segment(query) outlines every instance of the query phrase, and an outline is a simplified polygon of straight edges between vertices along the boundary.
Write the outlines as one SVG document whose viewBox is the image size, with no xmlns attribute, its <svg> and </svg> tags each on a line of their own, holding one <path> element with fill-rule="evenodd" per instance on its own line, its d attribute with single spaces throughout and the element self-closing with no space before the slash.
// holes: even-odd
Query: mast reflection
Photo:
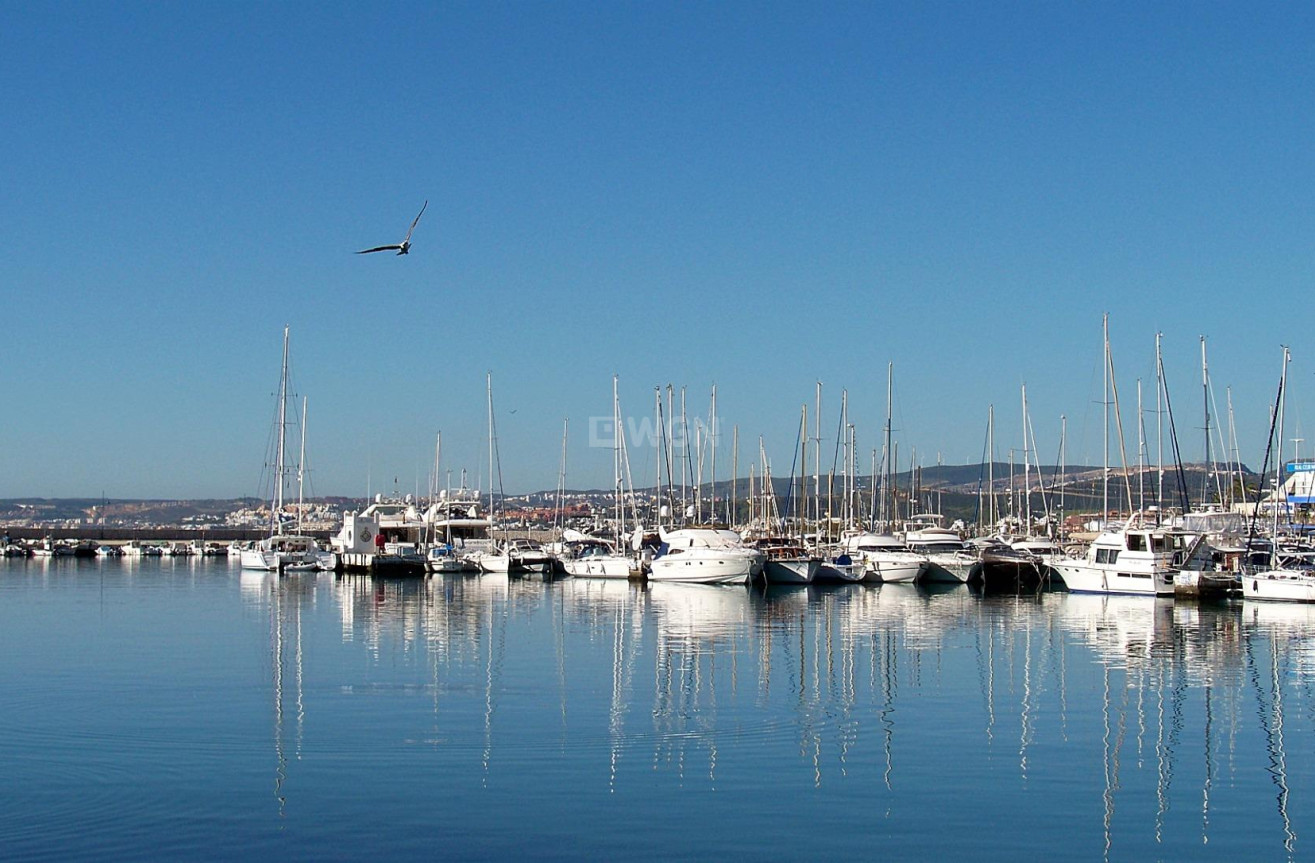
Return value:
<svg viewBox="0 0 1315 863">
<path fill-rule="evenodd" d="M 282 576 L 265 572 L 245 571 L 241 574 L 240 588 L 245 601 L 266 607 L 269 615 L 268 631 L 272 697 L 274 761 L 274 792 L 279 818 L 286 818 L 289 747 L 291 743 L 292 760 L 301 761 L 306 721 L 304 690 L 304 661 L 302 631 L 302 610 L 304 604 L 314 604 L 315 576 L 311 574 L 290 574 Z M 289 714 L 292 718 L 292 729 L 286 727 Z"/>
<path fill-rule="evenodd" d="M 426 743 L 438 749 L 465 741 L 486 785 L 498 773 L 500 746 L 545 746 L 556 759 L 596 759 L 598 790 L 615 795 L 658 779 L 708 791 L 726 786 L 727 768 L 769 752 L 782 781 L 821 791 L 851 781 L 868 781 L 888 813 L 898 814 L 905 795 L 928 794 L 922 763 L 973 769 L 972 781 L 1013 782 L 1008 793 L 1037 793 L 1059 774 L 1087 775 L 1090 783 L 1062 793 L 1090 797 L 1072 816 L 1111 859 L 1135 848 L 1167 846 L 1186 829 L 1199 844 L 1215 844 L 1221 812 L 1232 813 L 1247 771 L 1265 767 L 1275 788 L 1268 839 L 1293 854 L 1301 821 L 1292 816 L 1291 704 L 1315 704 L 1315 609 L 1245 603 L 1191 605 L 1149 598 L 1051 593 L 978 597 L 963 588 L 932 592 L 904 585 L 768 589 L 571 579 L 545 584 L 492 575 L 389 582 L 360 577 L 320 581 L 342 622 L 342 642 L 386 669 L 410 662 L 421 670 L 432 720 Z M 300 616 L 314 589 L 271 592 L 271 665 L 274 670 L 277 782 L 282 807 L 288 767 L 301 751 L 304 721 Z M 509 720 L 532 710 L 540 722 L 530 735 Z M 946 755 L 929 763 L 925 742 L 929 727 Z"/>
</svg>

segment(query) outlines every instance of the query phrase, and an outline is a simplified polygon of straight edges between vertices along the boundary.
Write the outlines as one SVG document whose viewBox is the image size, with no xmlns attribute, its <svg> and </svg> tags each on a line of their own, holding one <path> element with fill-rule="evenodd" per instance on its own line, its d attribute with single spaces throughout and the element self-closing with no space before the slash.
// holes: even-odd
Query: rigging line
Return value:
<svg viewBox="0 0 1315 863">
<path fill-rule="evenodd" d="M 790 477 L 784 509 L 787 514 L 787 519 L 794 516 L 793 508 L 795 499 L 794 495 L 795 485 L 795 467 L 799 462 L 801 445 L 803 433 L 802 423 L 801 424 L 797 436 L 790 472 Z M 773 498 L 775 495 L 775 490 L 773 486 L 772 490 Z"/>
<path fill-rule="evenodd" d="M 1284 380 L 1281 376 L 1274 405 L 1271 411 L 1271 421 L 1265 454 L 1259 481 L 1257 483 L 1255 500 L 1251 509 L 1251 516 L 1248 528 L 1248 537 L 1247 546 L 1248 552 L 1255 537 L 1256 520 L 1259 510 L 1261 493 L 1273 450 L 1275 430 L 1278 419 L 1278 411 L 1277 407 L 1283 397 Z"/>
<path fill-rule="evenodd" d="M 1029 413 L 1025 416 L 1025 435 L 1030 436 L 1031 440 L 1032 453 L 1037 460 L 1038 481 L 1043 511 L 1048 521 L 1050 517 L 1050 506 L 1046 494 L 1046 489 L 1044 481 L 1043 469 L 1039 461 L 1039 450 L 1036 442 L 1034 426 Z M 1032 535 L 1032 525 L 1027 526 L 1027 535 Z"/>
<path fill-rule="evenodd" d="M 1185 472 L 1183 466 L 1167 382 L 1167 377 L 1164 372 L 1162 358 L 1157 356 L 1157 362 L 1161 388 L 1165 401 L 1166 412 L 1168 416 L 1171 448 L 1175 464 L 1175 470 L 1178 481 L 1181 505 L 1184 514 L 1190 510 Z"/>
<path fill-rule="evenodd" d="M 983 456 L 982 462 L 979 466 L 979 473 L 975 509 L 973 518 L 975 522 L 980 524 L 982 515 L 982 491 L 984 476 L 986 469 L 986 462 L 987 450 L 989 446 L 990 431 L 989 429 L 984 439 L 982 448 Z M 994 495 L 993 489 L 988 489 L 986 493 Z"/>
</svg>

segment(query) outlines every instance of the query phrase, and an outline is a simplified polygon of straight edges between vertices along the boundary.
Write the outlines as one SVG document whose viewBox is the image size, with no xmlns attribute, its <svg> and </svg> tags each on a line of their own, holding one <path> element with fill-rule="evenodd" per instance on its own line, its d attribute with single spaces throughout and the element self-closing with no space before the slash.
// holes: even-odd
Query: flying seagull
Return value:
<svg viewBox="0 0 1315 863">
<path fill-rule="evenodd" d="M 410 238 L 421 216 L 427 207 L 427 199 L 422 208 L 413 221 L 404 240 L 399 244 L 393 244 L 380 246 L 356 252 L 358 254 L 362 254 L 392 250 L 396 250 L 397 255 L 405 255 L 409 253 L 410 245 Z"/>
</svg>

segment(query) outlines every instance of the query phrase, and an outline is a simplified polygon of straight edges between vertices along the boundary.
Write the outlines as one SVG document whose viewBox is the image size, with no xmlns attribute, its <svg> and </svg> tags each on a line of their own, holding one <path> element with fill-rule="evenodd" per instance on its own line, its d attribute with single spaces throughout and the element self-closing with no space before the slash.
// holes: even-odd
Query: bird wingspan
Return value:
<svg viewBox="0 0 1315 863">
<path fill-rule="evenodd" d="M 377 247 L 356 252 L 356 254 L 363 254 L 391 250 L 397 250 L 401 248 L 400 244 L 391 244 Z"/>
<path fill-rule="evenodd" d="M 427 206 L 428 202 L 426 198 L 421 210 L 417 215 L 411 224 L 405 239 L 403 243 L 408 242 L 416 226 Z"/>
</svg>

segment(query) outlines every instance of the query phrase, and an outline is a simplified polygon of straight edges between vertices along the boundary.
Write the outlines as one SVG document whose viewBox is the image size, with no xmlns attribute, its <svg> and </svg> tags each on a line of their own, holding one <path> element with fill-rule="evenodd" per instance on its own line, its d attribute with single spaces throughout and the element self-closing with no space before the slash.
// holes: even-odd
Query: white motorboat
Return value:
<svg viewBox="0 0 1315 863">
<path fill-rule="evenodd" d="M 490 538 L 491 519 L 483 513 L 477 492 L 464 488 L 452 491 L 443 490 L 438 499 L 420 516 L 432 543 L 427 553 L 427 568 L 430 573 L 449 573 L 480 572 L 476 558 L 492 551 L 493 544 Z"/>
<path fill-rule="evenodd" d="M 611 543 L 600 538 L 586 535 L 572 530 L 568 530 L 563 533 L 562 552 L 559 558 L 566 573 L 575 577 L 628 579 L 637 567 L 635 559 L 625 553 L 618 553 Z"/>
<path fill-rule="evenodd" d="M 745 546 L 737 533 L 728 529 L 702 527 L 671 530 L 660 529 L 659 534 L 662 541 L 659 552 L 651 562 L 650 579 L 654 581 L 708 584 L 744 584 L 762 572 L 766 557 L 763 552 Z"/>
<path fill-rule="evenodd" d="M 75 550 L 72 546 L 65 543 L 58 543 L 50 538 L 44 538 L 40 544 L 32 548 L 32 555 L 36 557 L 70 557 L 75 556 Z"/>
<path fill-rule="evenodd" d="M 145 556 L 145 547 L 137 540 L 132 540 L 119 547 L 124 556 L 135 558 Z"/>
<path fill-rule="evenodd" d="M 978 555 L 969 550 L 969 546 L 962 540 L 956 532 L 947 528 L 932 526 L 906 532 L 903 539 L 909 551 L 924 556 L 927 562 L 921 574 L 921 580 L 930 583 L 967 583 L 979 561 Z"/>
<path fill-rule="evenodd" d="M 1144 526 L 1129 526 L 1121 529 L 1104 531 L 1094 540 L 1081 558 L 1067 557 L 1052 560 L 1051 565 L 1070 592 L 1118 593 L 1172 596 L 1174 592 L 1175 546 L 1172 534 L 1167 529 Z"/>
<path fill-rule="evenodd" d="M 929 564 L 923 555 L 911 551 L 894 536 L 864 532 L 844 537 L 841 544 L 844 552 L 851 560 L 862 565 L 864 580 L 888 583 L 913 582 Z"/>
<path fill-rule="evenodd" d="M 478 567 L 463 560 L 451 545 L 445 543 L 432 546 L 426 551 L 426 569 L 433 574 L 456 574 L 466 572 L 479 572 Z"/>
<path fill-rule="evenodd" d="M 503 573 L 511 575 L 534 573 L 548 575 L 552 573 L 553 557 L 537 543 L 527 538 L 515 538 L 509 540 L 494 552 L 482 555 L 477 559 L 481 570 L 487 573 Z"/>
</svg>

